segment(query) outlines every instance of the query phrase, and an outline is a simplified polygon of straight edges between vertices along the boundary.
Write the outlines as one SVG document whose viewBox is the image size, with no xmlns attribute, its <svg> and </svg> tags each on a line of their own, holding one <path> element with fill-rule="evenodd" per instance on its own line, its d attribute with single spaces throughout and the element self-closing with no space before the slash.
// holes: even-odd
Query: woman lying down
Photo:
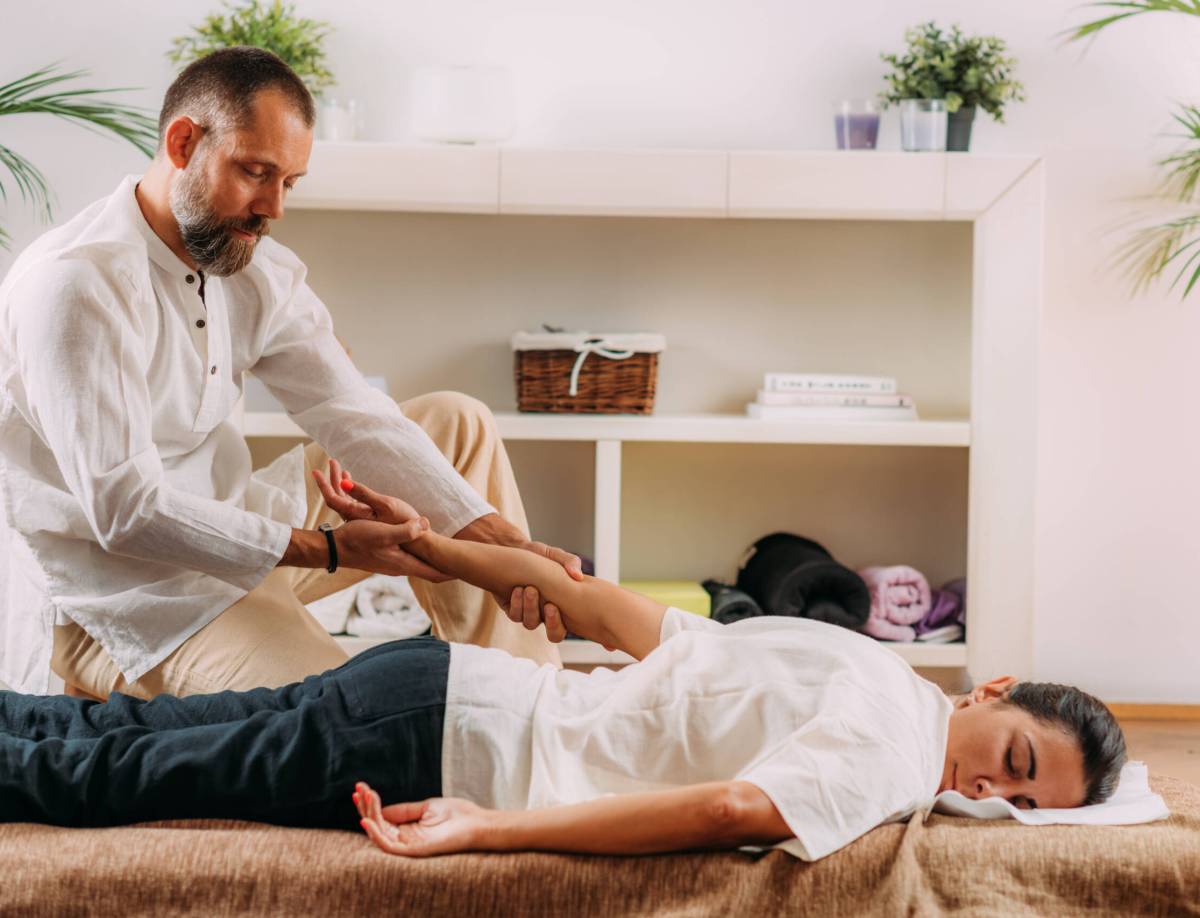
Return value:
<svg viewBox="0 0 1200 918">
<path fill-rule="evenodd" d="M 626 651 L 639 661 L 617 671 L 563 672 L 494 650 L 418 637 L 377 646 L 334 669 L 281 688 L 139 700 L 117 693 L 105 702 L 0 692 L 0 820 L 93 826 L 185 817 L 248 819 L 293 826 L 363 828 L 375 844 L 393 854 L 422 856 L 464 851 L 536 850 L 625 854 L 777 844 L 805 860 L 823 857 L 883 823 L 902 819 L 948 788 L 972 797 L 1001 795 L 1020 807 L 1069 807 L 1102 801 L 1114 790 L 1125 753 L 1120 728 L 1103 704 L 1074 688 L 997 678 L 952 701 L 872 638 L 802 618 L 760 617 L 724 626 L 595 579 L 572 580 L 560 565 L 522 550 L 454 540 L 426 531 L 404 547 L 446 573 L 503 596 L 531 584 L 553 605 L 547 624 Z M 357 486 L 345 497 L 317 473 L 326 500 L 345 517 L 367 514 L 396 523 L 416 516 L 407 504 Z"/>
</svg>

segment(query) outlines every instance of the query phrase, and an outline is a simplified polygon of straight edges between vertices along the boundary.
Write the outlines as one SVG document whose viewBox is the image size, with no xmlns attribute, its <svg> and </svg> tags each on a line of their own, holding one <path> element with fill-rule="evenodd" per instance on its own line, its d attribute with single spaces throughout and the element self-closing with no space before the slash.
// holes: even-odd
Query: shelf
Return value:
<svg viewBox="0 0 1200 918">
<path fill-rule="evenodd" d="M 967 661 L 966 643 L 934 644 L 879 642 L 884 646 L 893 651 L 915 668 L 965 668 Z M 622 651 L 607 651 L 600 644 L 582 640 L 568 640 L 558 644 L 563 665 L 623 665 L 634 662 L 634 658 Z M 335 639 L 349 654 L 354 655 L 388 640 L 381 638 L 365 638 L 338 634 Z"/>
<path fill-rule="evenodd" d="M 498 412 L 495 416 L 501 437 L 507 440 L 565 441 L 615 441 L 748 443 L 963 447 L 970 446 L 970 423 L 964 420 L 893 421 L 762 421 L 735 414 L 670 414 L 645 416 L 533 414 Z M 284 413 L 247 412 L 244 417 L 244 432 L 247 437 L 304 437 L 303 431 Z"/>
<path fill-rule="evenodd" d="M 463 213 L 494 213 L 498 212 L 499 154 L 495 148 L 431 147 L 403 147 L 392 144 L 356 142 L 352 143 L 315 143 L 311 154 L 308 173 L 288 197 L 288 208 Z"/>
<path fill-rule="evenodd" d="M 288 208 L 462 213 L 674 217 L 908 220 L 970 220 L 982 214 L 1039 161 L 1036 156 L 959 153 L 907 153 L 891 151 L 768 151 L 647 149 L 545 149 L 487 146 L 472 147 L 365 142 L 317 143 L 313 147 L 308 174 L 289 196 Z"/>
<path fill-rule="evenodd" d="M 643 416 L 536 414 L 500 412 L 495 415 L 502 438 L 513 440 L 587 441 L 608 440 L 662 442 L 755 443 L 919 446 L 967 447 L 970 443 L 970 424 L 962 420 L 912 421 L 763 421 L 736 414 L 668 414 Z"/>
</svg>

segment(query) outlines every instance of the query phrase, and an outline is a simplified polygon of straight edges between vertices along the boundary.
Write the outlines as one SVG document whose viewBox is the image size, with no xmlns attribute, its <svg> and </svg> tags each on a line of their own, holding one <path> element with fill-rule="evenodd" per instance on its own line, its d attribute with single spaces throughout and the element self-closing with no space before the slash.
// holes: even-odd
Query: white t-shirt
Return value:
<svg viewBox="0 0 1200 918">
<path fill-rule="evenodd" d="M 838 849 L 878 825 L 902 819 L 933 800 L 942 776 L 951 703 L 936 686 L 917 676 L 905 662 L 870 638 L 830 624 L 780 616 L 753 617 L 728 626 L 673 608 L 664 615 L 660 645 L 642 661 L 619 670 L 565 671 L 512 657 L 502 651 L 458 644 L 452 646 L 443 750 L 443 792 L 495 808 L 522 809 L 585 801 L 609 794 L 666 789 L 710 781 L 745 780 L 765 791 L 797 838 L 780 845 L 796 857 L 814 861 Z"/>
</svg>

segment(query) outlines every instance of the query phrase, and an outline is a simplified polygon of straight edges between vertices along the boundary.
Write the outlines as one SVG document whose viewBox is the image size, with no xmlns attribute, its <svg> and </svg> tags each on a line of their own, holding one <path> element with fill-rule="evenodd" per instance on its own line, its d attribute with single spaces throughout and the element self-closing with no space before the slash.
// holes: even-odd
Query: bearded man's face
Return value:
<svg viewBox="0 0 1200 918">
<path fill-rule="evenodd" d="M 227 276 L 242 270 L 252 259 L 258 240 L 270 232 L 270 221 L 282 218 L 286 193 L 306 171 L 313 134 L 283 96 L 275 91 L 260 91 L 252 107 L 252 117 L 247 125 L 202 138 L 187 166 L 175 175 L 168 200 L 187 252 L 202 271 L 215 276 Z"/>
</svg>

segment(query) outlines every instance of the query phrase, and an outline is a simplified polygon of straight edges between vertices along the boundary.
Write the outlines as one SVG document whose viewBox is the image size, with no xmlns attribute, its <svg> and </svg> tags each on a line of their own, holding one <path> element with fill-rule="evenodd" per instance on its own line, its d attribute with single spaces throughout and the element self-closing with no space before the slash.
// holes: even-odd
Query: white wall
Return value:
<svg viewBox="0 0 1200 918">
<path fill-rule="evenodd" d="M 413 64 L 487 60 L 512 67 L 521 104 L 520 145 L 830 148 L 829 103 L 838 98 L 872 93 L 880 84 L 879 50 L 899 48 L 904 26 L 929 17 L 1006 37 L 1018 57 L 1030 101 L 1012 110 L 1007 125 L 977 124 L 974 150 L 1040 152 L 1047 162 L 1047 288 L 1042 330 L 1036 672 L 1042 678 L 1076 682 L 1111 699 L 1200 702 L 1200 618 L 1193 577 L 1200 566 L 1200 445 L 1189 360 L 1200 343 L 1200 295 L 1184 305 L 1161 289 L 1135 300 L 1104 260 L 1119 235 L 1105 235 L 1153 181 L 1153 154 L 1163 149 L 1172 98 L 1193 98 L 1200 83 L 1200 22 L 1163 14 L 1120 25 L 1083 55 L 1080 47 L 1061 48 L 1053 36 L 1087 12 L 1073 0 L 867 0 L 851 5 L 799 0 L 610 0 L 599 2 L 300 2 L 301 12 L 336 23 L 330 56 L 345 90 L 366 104 L 372 140 L 405 136 L 405 88 Z M 55 59 L 94 70 L 96 83 L 147 87 L 131 96 L 155 107 L 172 73 L 163 53 L 172 38 L 217 4 L 133 2 L 10 4 L 0 23 L 0 81 Z M 42 165 L 58 193 L 62 217 L 111 189 L 120 174 L 141 168 L 138 154 L 68 126 L 26 117 L 3 119 L 3 140 Z M 38 228 L 10 201 L 5 219 L 20 248 Z M 896 126 L 889 118 L 880 145 L 896 146 Z M 0 253 L 0 272 L 12 257 Z"/>
</svg>

